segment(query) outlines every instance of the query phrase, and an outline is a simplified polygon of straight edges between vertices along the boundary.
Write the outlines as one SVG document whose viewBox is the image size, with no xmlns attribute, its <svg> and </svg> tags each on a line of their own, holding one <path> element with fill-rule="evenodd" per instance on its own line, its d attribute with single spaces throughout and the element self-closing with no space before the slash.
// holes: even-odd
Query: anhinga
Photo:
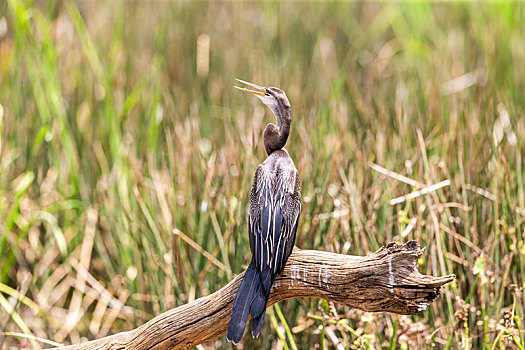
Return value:
<svg viewBox="0 0 525 350">
<path fill-rule="evenodd" d="M 266 160 L 258 166 L 251 191 L 249 207 L 249 237 L 252 259 L 240 285 L 234 300 L 231 318 L 228 326 L 227 339 L 237 344 L 242 338 L 249 314 L 253 315 L 252 336 L 257 337 L 261 331 L 271 287 L 276 278 L 282 271 L 289 256 L 293 250 L 301 206 L 299 173 L 284 146 L 289 135 L 291 121 L 290 104 L 284 92 L 276 87 L 262 87 L 237 79 L 239 81 L 257 90 L 257 91 L 236 87 L 240 90 L 254 94 L 273 111 L 278 125 L 271 123 L 266 126 L 263 136 L 265 149 L 268 156 Z"/>
</svg>

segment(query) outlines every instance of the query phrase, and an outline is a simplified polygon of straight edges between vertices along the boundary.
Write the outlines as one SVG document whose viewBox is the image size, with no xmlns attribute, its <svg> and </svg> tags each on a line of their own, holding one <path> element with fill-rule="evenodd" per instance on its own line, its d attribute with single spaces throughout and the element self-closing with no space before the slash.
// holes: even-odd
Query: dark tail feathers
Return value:
<svg viewBox="0 0 525 350">
<path fill-rule="evenodd" d="M 257 292 L 254 296 L 250 309 L 250 313 L 253 317 L 252 326 L 252 335 L 254 338 L 258 337 L 262 328 L 271 287 L 275 279 L 275 276 L 272 270 L 267 266 L 260 274 L 261 284 Z"/>
<path fill-rule="evenodd" d="M 261 273 L 257 272 L 252 261 L 246 271 L 240 286 L 234 299 L 231 318 L 228 326 L 227 339 L 236 344 L 241 340 L 245 329 L 249 314 L 253 316 L 252 329 L 252 336 L 257 337 L 259 336 L 263 323 L 266 310 L 267 302 L 270 293 L 271 287 L 275 279 L 274 275 L 270 268 L 266 267 Z"/>
<path fill-rule="evenodd" d="M 258 291 L 260 283 L 260 279 L 252 261 L 246 271 L 240 286 L 236 294 L 233 304 L 232 313 L 227 332 L 227 339 L 236 344 L 240 341 L 243 335 L 248 318 L 251 304 L 255 294 Z"/>
</svg>

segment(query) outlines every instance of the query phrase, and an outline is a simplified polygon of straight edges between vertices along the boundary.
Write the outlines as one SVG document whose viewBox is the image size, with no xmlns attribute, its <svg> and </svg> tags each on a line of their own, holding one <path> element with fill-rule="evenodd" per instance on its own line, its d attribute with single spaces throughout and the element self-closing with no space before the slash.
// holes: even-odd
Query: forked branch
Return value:
<svg viewBox="0 0 525 350">
<path fill-rule="evenodd" d="M 297 250 L 292 253 L 284 270 L 273 286 L 268 305 L 287 299 L 305 297 L 326 299 L 358 309 L 373 312 L 390 312 L 398 314 L 414 314 L 425 309 L 440 294 L 440 287 L 454 279 L 455 275 L 436 277 L 421 275 L 417 269 L 417 261 L 423 252 L 416 241 L 410 241 L 402 245 L 392 243 L 365 257 L 351 256 L 319 251 Z M 226 333 L 228 323 L 235 294 L 240 284 L 243 274 L 240 274 L 224 287 L 215 293 L 163 313 L 136 329 L 85 343 L 68 346 L 60 349 L 186 349 L 216 338 Z"/>
</svg>

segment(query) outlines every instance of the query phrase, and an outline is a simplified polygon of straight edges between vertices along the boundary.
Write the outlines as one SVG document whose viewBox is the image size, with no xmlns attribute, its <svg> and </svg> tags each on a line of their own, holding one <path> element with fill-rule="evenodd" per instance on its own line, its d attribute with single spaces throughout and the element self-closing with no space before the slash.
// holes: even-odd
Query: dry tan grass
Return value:
<svg viewBox="0 0 525 350">
<path fill-rule="evenodd" d="M 337 346 L 382 348 L 391 347 L 487 348 L 509 344 L 524 346 L 523 318 L 525 193 L 523 164 L 525 131 L 523 92 L 525 85 L 522 5 L 518 3 L 459 4 L 401 3 L 279 3 L 65 2 L 51 3 L 10 0 L 0 5 L 0 326 L 2 347 L 43 344 L 38 339 L 13 335 L 20 332 L 67 344 L 133 328 L 161 312 L 217 290 L 249 262 L 246 210 L 248 192 L 256 166 L 263 160 L 262 129 L 272 116 L 255 99 L 250 100 L 233 90 L 234 77 L 283 88 L 292 102 L 293 124 L 288 148 L 302 177 L 303 210 L 296 244 L 301 247 L 355 254 L 371 252 L 390 241 L 418 240 L 427 250 L 420 271 L 433 275 L 457 274 L 457 278 L 438 303 L 416 317 L 367 314 L 313 300 L 288 301 L 270 310 L 264 339 L 244 339 L 244 348 Z M 205 347 L 227 348 L 226 340 L 221 339 Z M 171 232 L 184 232 L 186 239 Z"/>
</svg>

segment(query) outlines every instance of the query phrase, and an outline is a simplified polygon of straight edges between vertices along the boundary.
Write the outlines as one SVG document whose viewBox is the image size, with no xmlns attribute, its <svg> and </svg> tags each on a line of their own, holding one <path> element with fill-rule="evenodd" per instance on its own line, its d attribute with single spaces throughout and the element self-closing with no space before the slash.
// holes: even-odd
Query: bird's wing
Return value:
<svg viewBox="0 0 525 350">
<path fill-rule="evenodd" d="M 266 265 L 270 266 L 271 248 L 271 240 L 273 240 L 273 231 L 270 232 L 275 222 L 280 222 L 280 213 L 276 213 L 276 209 L 275 186 L 275 177 L 273 173 L 265 169 L 264 165 L 260 165 L 257 170 L 252 188 L 250 199 L 249 229 L 250 233 L 250 246 L 254 260 L 255 270 L 262 271 Z"/>
<path fill-rule="evenodd" d="M 249 234 L 250 248 L 253 257 L 256 270 L 260 271 L 261 252 L 259 248 L 260 246 L 259 238 L 262 230 L 261 217 L 260 194 L 262 187 L 260 183 L 263 177 L 262 175 L 263 169 L 261 165 L 257 169 L 254 179 L 250 195 L 249 210 Z"/>
<path fill-rule="evenodd" d="M 255 268 L 262 272 L 267 265 L 275 274 L 280 273 L 293 247 L 300 209 L 300 186 L 296 169 L 278 169 L 277 172 L 265 171 L 264 166 L 259 166 L 255 176 L 250 199 L 249 229 L 250 233 L 250 245 L 254 261 Z"/>
<path fill-rule="evenodd" d="M 295 240 L 301 208 L 301 202 L 300 181 L 299 176 L 297 171 L 295 171 L 295 176 L 292 176 L 293 186 L 293 191 L 286 193 L 283 211 L 280 239 L 274 243 L 275 245 L 274 251 L 275 259 L 273 268 L 274 272 L 279 273 L 283 270 L 285 264 L 294 247 Z"/>
</svg>

